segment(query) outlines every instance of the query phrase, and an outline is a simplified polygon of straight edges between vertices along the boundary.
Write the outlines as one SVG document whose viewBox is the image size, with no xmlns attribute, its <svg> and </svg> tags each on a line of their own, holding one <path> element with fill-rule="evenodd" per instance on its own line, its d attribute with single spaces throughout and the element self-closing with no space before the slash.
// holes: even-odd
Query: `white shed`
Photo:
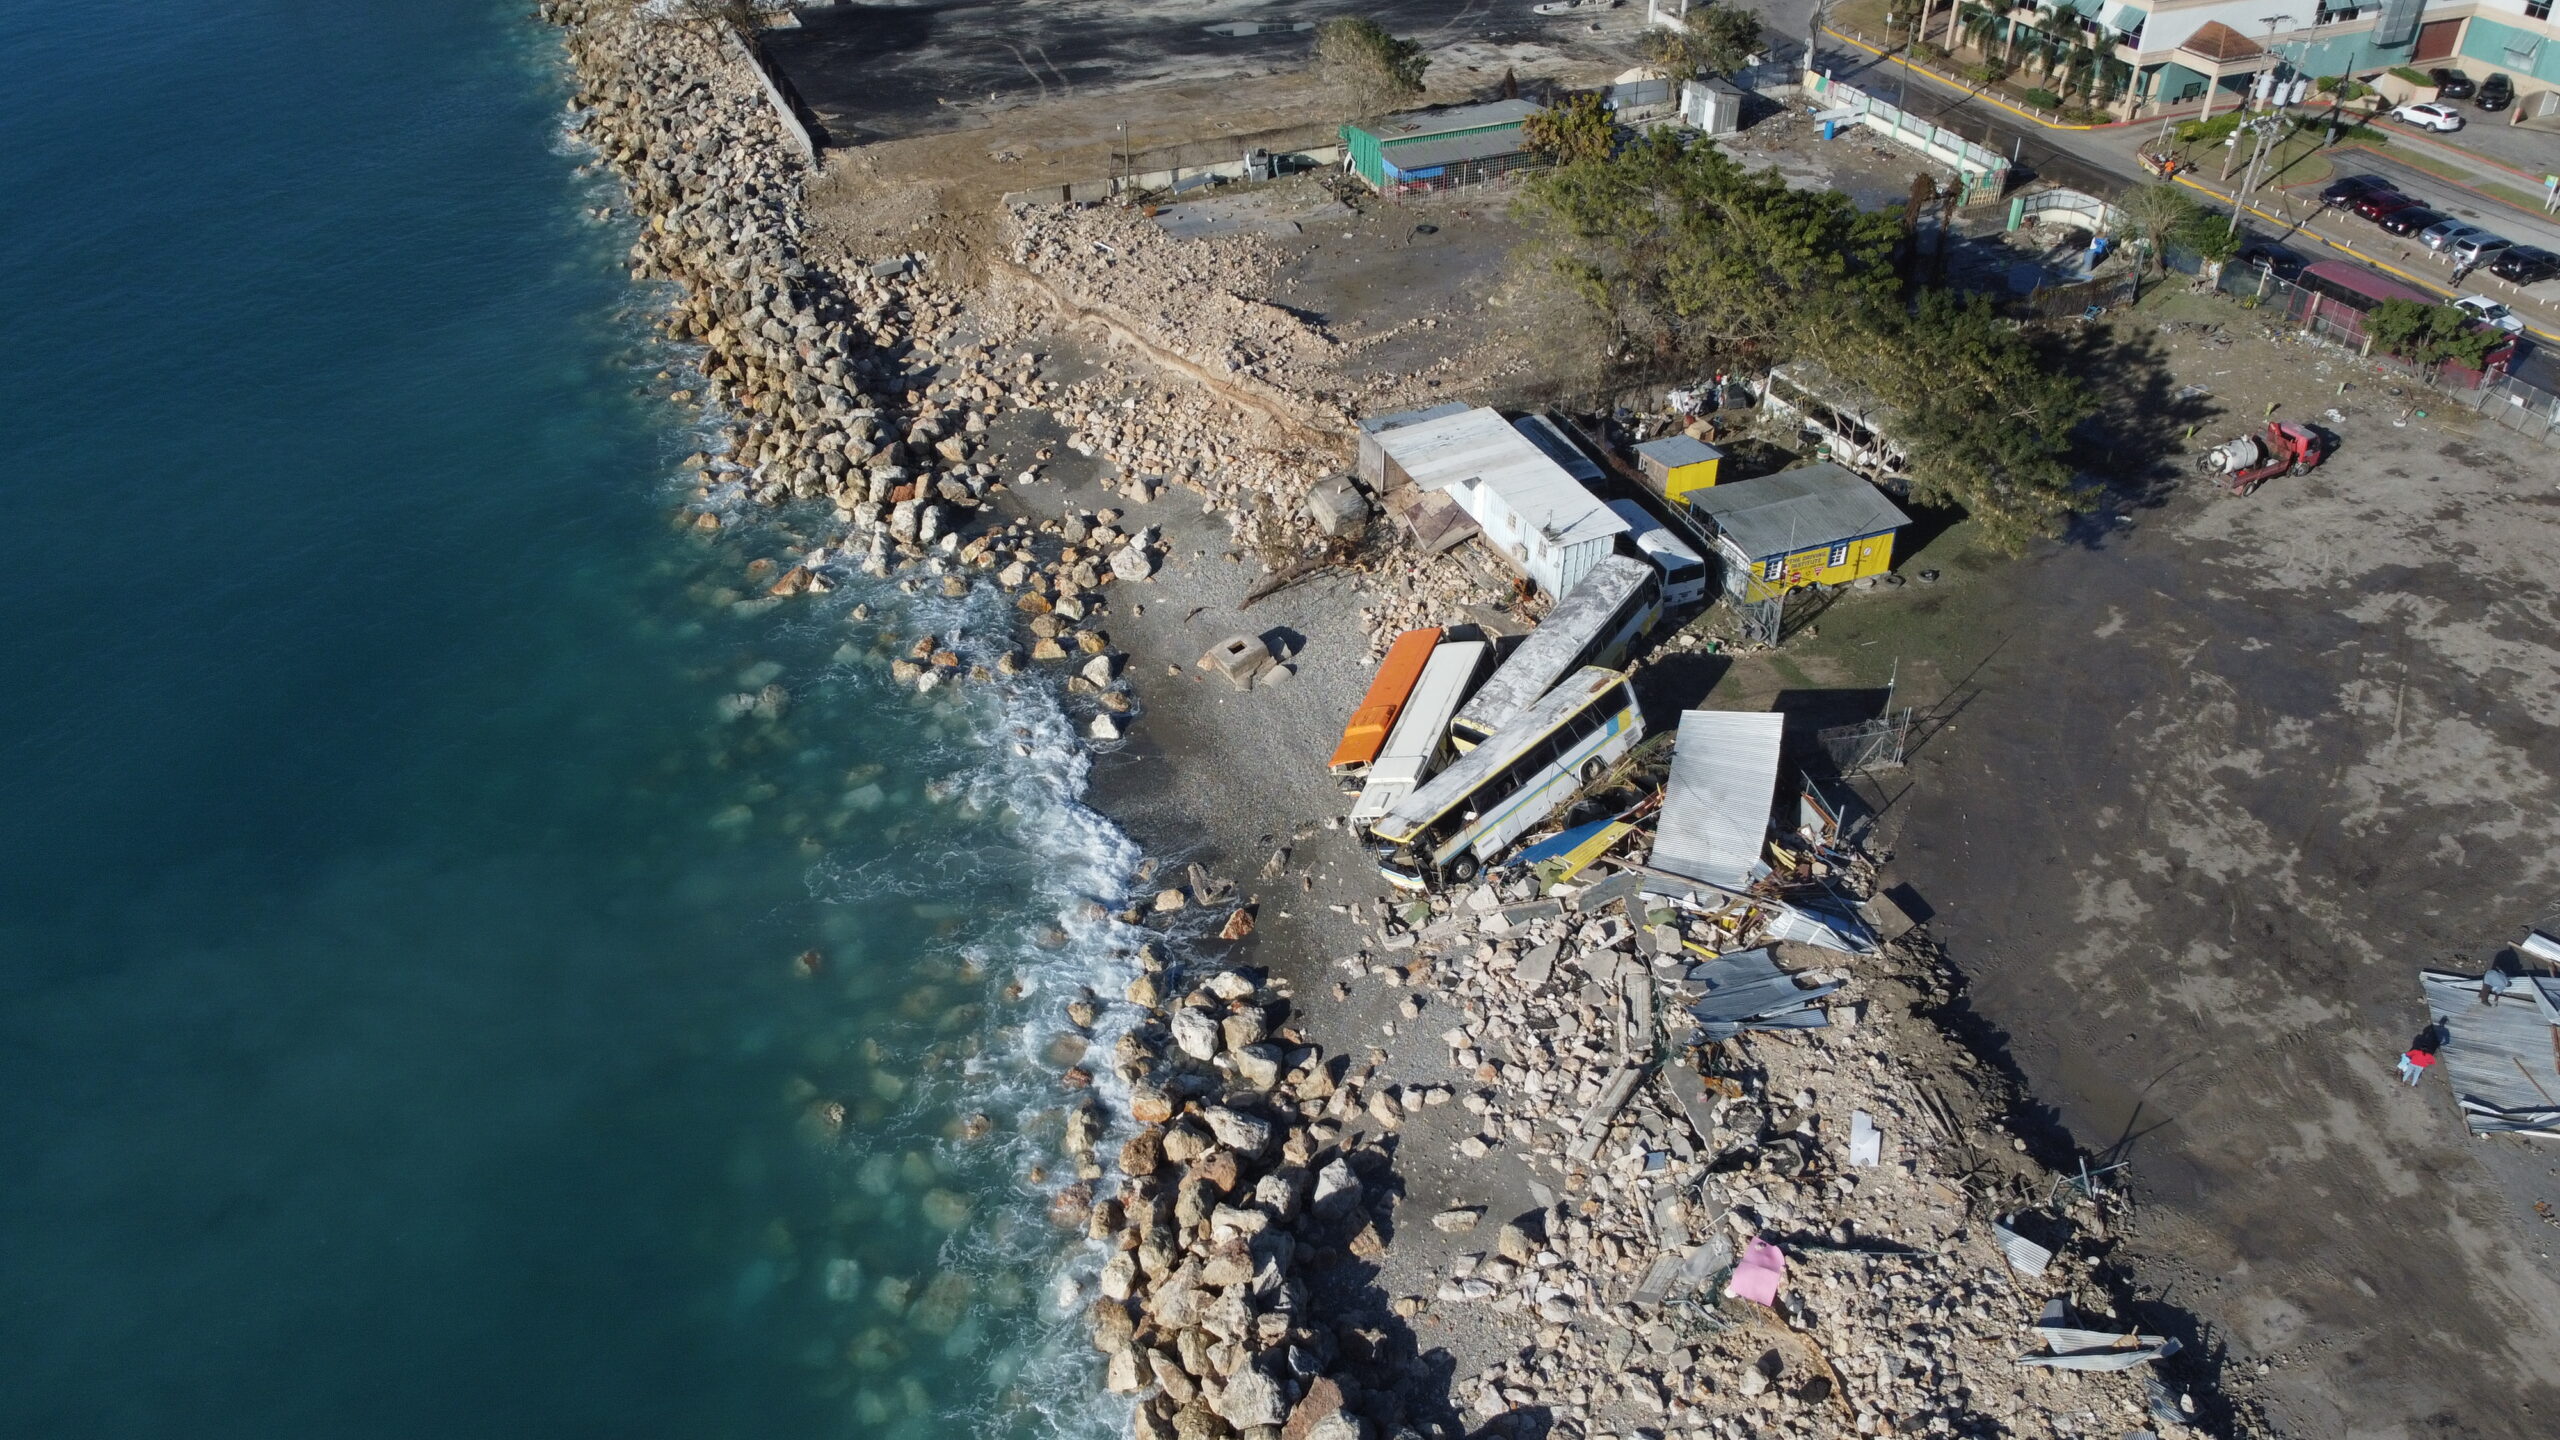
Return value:
<svg viewBox="0 0 2560 1440">
<path fill-rule="evenodd" d="M 1536 443 L 1491 408 L 1478 408 L 1387 430 L 1374 436 L 1385 461 L 1384 485 L 1412 484 L 1421 490 L 1445 494 L 1479 526 L 1483 540 L 1549 595 L 1561 596 L 1613 550 L 1613 540 L 1629 526 Z"/>
</svg>

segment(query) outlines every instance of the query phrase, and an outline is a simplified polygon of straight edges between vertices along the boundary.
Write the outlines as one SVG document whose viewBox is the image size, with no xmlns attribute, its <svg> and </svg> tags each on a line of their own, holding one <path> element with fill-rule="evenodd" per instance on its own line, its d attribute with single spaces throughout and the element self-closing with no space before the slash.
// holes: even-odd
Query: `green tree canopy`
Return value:
<svg viewBox="0 0 2560 1440">
<path fill-rule="evenodd" d="M 1606 162 L 1615 151 L 1618 130 L 1614 115 L 1607 110 L 1600 95 L 1586 91 L 1529 117 L 1522 125 L 1523 142 L 1532 151 L 1560 165 L 1582 162 Z"/>
<path fill-rule="evenodd" d="M 1411 102 L 1423 93 L 1423 77 L 1429 63 L 1418 42 L 1397 38 L 1376 22 L 1364 17 L 1344 16 L 1325 22 L 1317 31 L 1315 54 L 1318 75 L 1336 93 L 1348 119 L 1374 116 Z"/>
<path fill-rule="evenodd" d="M 2435 364 L 2450 361 L 2474 370 L 2482 368 L 2488 352 L 2500 342 L 2500 333 L 2454 306 L 2395 299 L 2382 302 L 2366 315 L 2364 330 L 2378 348 L 2417 364 Z"/>
<path fill-rule="evenodd" d="M 1833 350 L 1835 371 L 1868 387 L 1894 414 L 1894 437 L 1906 449 L 1912 498 L 1924 504 L 1960 505 L 1982 523 L 1989 538 L 2013 552 L 2051 528 L 2077 501 L 2079 489 L 2068 457 L 2073 429 L 2097 410 L 2096 398 L 2082 382 L 2051 367 L 2024 334 L 1996 315 L 1986 297 L 1928 290 L 1908 312 L 1897 307 L 1870 307 L 1861 326 Z"/>
<path fill-rule="evenodd" d="M 1648 29 L 1639 44 L 1646 61 L 1677 83 L 1702 74 L 1729 74 L 1744 67 L 1761 46 L 1764 26 L 1756 10 L 1724 4 L 1703 4 L 1690 10 L 1683 30 Z"/>
<path fill-rule="evenodd" d="M 1610 323 L 1620 346 L 1667 359 L 1700 360 L 1790 349 L 1802 337 L 1845 322 L 1863 305 L 1888 302 L 1897 290 L 1889 259 L 1900 228 L 1891 214 L 1864 215 L 1844 194 L 1791 189 L 1774 168 L 1752 173 L 1709 140 L 1685 138 L 1666 128 L 1632 142 L 1608 160 L 1568 165 L 1532 179 L 1524 193 L 1524 208 L 1548 223 L 1545 244 L 1553 269 Z"/>
</svg>

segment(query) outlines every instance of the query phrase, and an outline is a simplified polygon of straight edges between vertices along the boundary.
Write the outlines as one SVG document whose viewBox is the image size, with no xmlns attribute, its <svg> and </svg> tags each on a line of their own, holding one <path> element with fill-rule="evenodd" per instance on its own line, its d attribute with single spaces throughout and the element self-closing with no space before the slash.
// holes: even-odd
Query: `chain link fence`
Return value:
<svg viewBox="0 0 2560 1440">
<path fill-rule="evenodd" d="M 2370 353 L 2363 314 L 2304 287 L 2256 270 L 2226 265 L 2216 279 L 2215 288 L 2271 323 L 2280 323 L 2422 383 L 2466 409 L 2539 444 L 2560 449 L 2560 396 L 2509 373 L 2483 375 L 2456 365 L 2417 366 L 2394 357 Z"/>
</svg>

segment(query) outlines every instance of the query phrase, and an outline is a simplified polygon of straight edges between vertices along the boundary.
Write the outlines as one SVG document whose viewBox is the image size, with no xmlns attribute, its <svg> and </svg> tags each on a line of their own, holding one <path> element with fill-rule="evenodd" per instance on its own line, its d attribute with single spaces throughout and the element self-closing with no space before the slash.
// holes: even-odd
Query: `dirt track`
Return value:
<svg viewBox="0 0 2560 1440">
<path fill-rule="evenodd" d="M 1939 913 L 1934 928 L 1975 983 L 1974 1007 L 2073 1136 L 2092 1149 L 2121 1145 L 2145 1210 L 2134 1246 L 2165 1300 L 2220 1327 L 2199 1337 L 2236 1367 L 2266 1364 L 2271 1419 L 2298 1436 L 2549 1435 L 2560 1400 L 2549 1347 L 2560 1330 L 2560 1271 L 2532 1201 L 2560 1198 L 2560 1154 L 2468 1140 L 2442 1083 L 2414 1092 L 2396 1086 L 2390 1059 L 2424 1021 L 2413 972 L 2431 961 L 2479 965 L 2555 908 L 2548 827 L 2560 765 L 2550 706 L 2560 690 L 2560 626 L 2546 558 L 2560 533 L 2552 454 L 2419 421 L 2396 430 L 2379 404 L 2341 425 L 2347 448 L 2327 469 L 2239 500 L 2208 498 L 2198 484 L 2104 543 L 2056 551 L 1931 598 L 1958 642 L 1938 665 L 1956 683 L 1939 710 L 1957 722 L 1921 752 L 1893 820 L 1899 871 Z"/>
</svg>

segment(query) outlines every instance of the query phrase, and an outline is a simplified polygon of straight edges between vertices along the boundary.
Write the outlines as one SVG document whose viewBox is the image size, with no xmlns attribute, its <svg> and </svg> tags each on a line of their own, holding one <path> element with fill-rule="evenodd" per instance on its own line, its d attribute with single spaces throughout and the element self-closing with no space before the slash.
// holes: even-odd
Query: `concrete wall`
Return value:
<svg viewBox="0 0 2560 1440">
<path fill-rule="evenodd" d="M 1243 180 L 1248 165 L 1240 152 L 1234 158 L 1213 163 L 1155 169 L 1123 177 L 1104 177 L 1010 192 L 1002 198 L 1005 206 L 1016 209 L 1034 205 L 1071 203 L 1090 204 L 1110 199 L 1126 191 L 1170 191 L 1177 192 Z M 1297 173 L 1310 169 L 1329 168 L 1341 163 L 1342 147 L 1337 145 L 1272 154 L 1281 174 Z"/>
<path fill-rule="evenodd" d="M 815 164 L 819 147 L 812 133 L 756 48 L 742 41 L 733 29 L 726 33 L 727 46 L 755 73 L 772 110 L 793 147 L 807 163 Z"/>
</svg>

